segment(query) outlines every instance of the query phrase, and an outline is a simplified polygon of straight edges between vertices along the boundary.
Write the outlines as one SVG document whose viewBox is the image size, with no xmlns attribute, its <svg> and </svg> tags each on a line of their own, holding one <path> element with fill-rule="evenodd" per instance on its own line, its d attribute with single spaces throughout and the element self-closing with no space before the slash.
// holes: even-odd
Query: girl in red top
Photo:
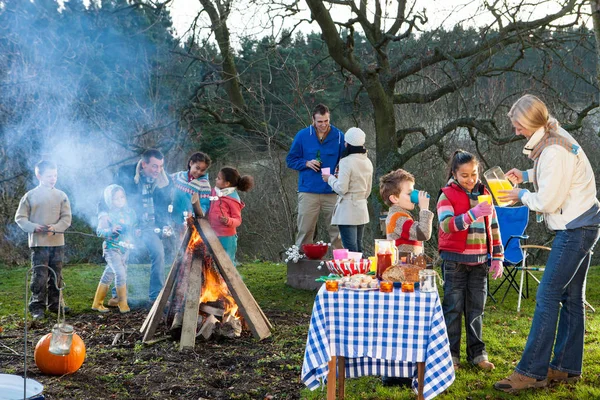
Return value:
<svg viewBox="0 0 600 400">
<path fill-rule="evenodd" d="M 254 185 L 254 181 L 253 177 L 247 175 L 243 176 L 234 168 L 230 167 L 224 167 L 219 172 L 216 179 L 215 186 L 212 190 L 211 197 L 212 201 L 208 214 L 208 220 L 234 265 L 235 265 L 235 255 L 237 248 L 237 227 L 241 225 L 242 220 L 241 215 L 241 211 L 245 205 L 241 200 L 237 191 L 249 191 Z"/>
</svg>

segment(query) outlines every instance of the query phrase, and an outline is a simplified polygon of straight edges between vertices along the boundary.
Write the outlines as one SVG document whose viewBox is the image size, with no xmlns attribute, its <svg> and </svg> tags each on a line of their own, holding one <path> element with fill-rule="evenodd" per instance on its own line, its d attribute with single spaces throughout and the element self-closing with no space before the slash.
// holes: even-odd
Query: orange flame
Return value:
<svg viewBox="0 0 600 400">
<path fill-rule="evenodd" d="M 204 268 L 204 279 L 202 288 L 202 292 L 200 300 L 200 303 L 216 301 L 222 299 L 225 309 L 225 315 L 232 314 L 235 318 L 239 318 L 237 315 L 238 307 L 230 293 L 226 283 L 217 271 L 210 267 Z"/>
<path fill-rule="evenodd" d="M 215 269 L 210 266 L 205 265 L 203 273 L 204 273 L 200 303 L 203 303 L 217 301 L 222 299 L 225 308 L 224 315 L 231 315 L 237 319 L 239 319 L 238 310 L 238 306 L 231 295 L 227 285 L 223 278 Z M 192 230 L 192 234 L 187 247 L 187 251 L 192 252 L 196 249 L 199 244 L 204 242 L 201 237 L 194 224 L 190 224 Z"/>
<path fill-rule="evenodd" d="M 191 230 L 192 228 L 192 233 L 186 250 L 190 252 L 192 252 L 198 245 L 199 244 L 203 242 L 203 241 L 199 233 L 196 228 L 192 223 L 190 226 Z"/>
</svg>

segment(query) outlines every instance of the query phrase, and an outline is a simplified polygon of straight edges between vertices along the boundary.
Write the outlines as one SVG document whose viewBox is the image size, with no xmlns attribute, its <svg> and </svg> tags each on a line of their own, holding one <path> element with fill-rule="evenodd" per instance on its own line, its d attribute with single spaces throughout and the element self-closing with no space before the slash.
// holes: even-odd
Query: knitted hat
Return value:
<svg viewBox="0 0 600 400">
<path fill-rule="evenodd" d="M 366 134 L 359 128 L 355 127 L 352 127 L 346 132 L 344 137 L 346 142 L 350 145 L 355 146 L 364 146 Z"/>
<path fill-rule="evenodd" d="M 116 191 L 120 190 L 124 192 L 124 189 L 120 186 L 115 184 L 111 184 L 104 189 L 103 197 L 106 205 L 109 209 L 113 207 L 112 202 L 113 204 L 113 197 Z"/>
</svg>

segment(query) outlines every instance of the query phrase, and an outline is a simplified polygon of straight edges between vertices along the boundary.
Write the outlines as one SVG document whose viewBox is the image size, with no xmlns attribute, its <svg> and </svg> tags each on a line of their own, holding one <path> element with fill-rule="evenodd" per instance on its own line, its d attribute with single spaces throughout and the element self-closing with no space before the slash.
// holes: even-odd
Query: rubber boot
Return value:
<svg viewBox="0 0 600 400">
<path fill-rule="evenodd" d="M 109 286 L 105 284 L 99 283 L 96 292 L 91 309 L 103 313 L 109 312 L 109 309 L 105 308 L 103 304 L 105 298 L 109 288 Z"/>
<path fill-rule="evenodd" d="M 118 299 L 119 299 L 118 306 L 120 313 L 126 313 L 130 312 L 130 309 L 127 303 L 127 289 L 126 285 L 121 286 L 116 288 Z"/>
</svg>

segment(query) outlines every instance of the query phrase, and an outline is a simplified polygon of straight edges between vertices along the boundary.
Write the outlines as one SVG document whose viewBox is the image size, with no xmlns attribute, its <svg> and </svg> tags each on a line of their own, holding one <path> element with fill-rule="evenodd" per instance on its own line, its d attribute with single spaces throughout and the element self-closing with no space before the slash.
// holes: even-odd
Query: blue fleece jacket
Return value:
<svg viewBox="0 0 600 400">
<path fill-rule="evenodd" d="M 329 167 L 332 175 L 334 173 L 344 149 L 344 135 L 339 129 L 331 124 L 331 129 L 322 144 L 319 140 L 316 131 L 313 125 L 299 131 L 294 138 L 291 148 L 286 158 L 287 166 L 292 169 L 299 171 L 298 192 L 304 192 L 322 194 L 329 194 L 334 193 L 328 183 L 323 181 L 320 172 L 316 172 L 306 166 L 306 162 L 312 160 L 316 159 L 318 150 L 320 152 L 321 166 L 323 168 Z"/>
</svg>

